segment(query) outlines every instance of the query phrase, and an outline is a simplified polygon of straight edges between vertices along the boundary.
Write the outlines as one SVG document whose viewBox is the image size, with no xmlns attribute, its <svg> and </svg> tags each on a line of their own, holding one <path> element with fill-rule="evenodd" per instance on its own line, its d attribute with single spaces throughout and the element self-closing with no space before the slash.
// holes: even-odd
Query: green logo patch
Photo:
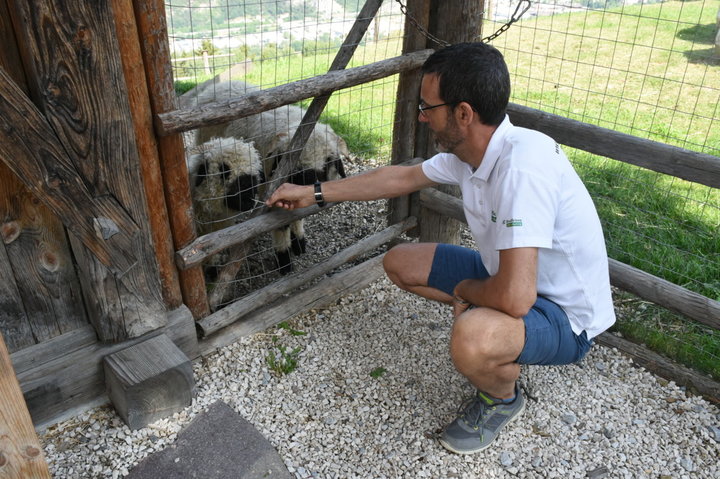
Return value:
<svg viewBox="0 0 720 479">
<path fill-rule="evenodd" d="M 504 223 L 506 227 L 519 227 L 523 225 L 522 220 L 523 219 L 515 219 L 513 218 L 503 221 L 503 225 Z"/>
</svg>

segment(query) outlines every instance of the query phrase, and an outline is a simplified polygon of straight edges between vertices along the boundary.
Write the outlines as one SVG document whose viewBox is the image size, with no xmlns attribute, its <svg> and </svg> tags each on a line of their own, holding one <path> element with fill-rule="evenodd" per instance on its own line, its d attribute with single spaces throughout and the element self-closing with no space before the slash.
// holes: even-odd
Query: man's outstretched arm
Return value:
<svg viewBox="0 0 720 479">
<path fill-rule="evenodd" d="M 324 202 L 352 201 L 365 201 L 402 196 L 435 184 L 424 173 L 420 164 L 415 166 L 385 166 L 346 178 L 325 182 L 321 185 Z M 304 186 L 285 183 L 276 190 L 266 202 L 267 206 L 289 209 L 303 208 L 315 204 L 314 189 L 313 185 Z"/>
</svg>

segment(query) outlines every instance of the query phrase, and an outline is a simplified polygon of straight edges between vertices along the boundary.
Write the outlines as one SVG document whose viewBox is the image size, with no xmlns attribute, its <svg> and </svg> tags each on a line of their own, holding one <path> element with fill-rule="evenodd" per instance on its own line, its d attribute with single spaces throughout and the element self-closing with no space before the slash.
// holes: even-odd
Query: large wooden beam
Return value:
<svg viewBox="0 0 720 479">
<path fill-rule="evenodd" d="M 153 115 L 163 114 L 177 109 L 177 103 L 173 80 L 164 4 L 164 0 L 133 0 L 137 25 L 140 35 L 141 47 Z M 185 247 L 196 238 L 189 179 L 185 157 L 185 148 L 181 134 L 170 134 L 159 138 L 160 163 L 163 174 L 164 190 L 175 251 Z M 180 286 L 184 302 L 191 310 L 195 318 L 206 317 L 210 311 L 202 268 L 198 266 L 179 273 Z"/>
<path fill-rule="evenodd" d="M 168 135 L 207 126 L 223 123 L 300 101 L 312 97 L 325 95 L 339 89 L 347 88 L 389 76 L 407 70 L 417 68 L 433 51 L 424 50 L 358 67 L 337 71 L 264 90 L 257 91 L 227 102 L 213 102 L 192 108 L 157 114 L 155 120 L 156 129 L 160 135 Z"/>
<path fill-rule="evenodd" d="M 152 112 L 144 68 L 138 68 L 143 62 L 139 40 L 140 36 L 136 24 L 132 0 L 111 0 L 125 81 L 127 85 L 129 102 L 140 161 L 141 177 L 147 201 L 149 226 L 154 246 L 155 255 L 159 270 L 163 297 L 168 308 L 173 310 L 182 304 L 182 295 L 179 284 L 178 273 L 173 261 L 174 250 L 164 193 L 164 189 L 157 142 L 154 131 Z"/>
<path fill-rule="evenodd" d="M 391 164 L 395 165 L 416 156 L 415 149 L 416 135 L 422 128 L 418 120 L 419 93 L 421 78 L 418 64 L 418 68 L 402 72 L 399 76 L 396 99 L 393 133 Z M 403 41 L 403 53 L 407 53 L 425 49 L 427 38 L 415 27 L 409 18 L 412 18 L 421 25 L 427 26 L 429 22 L 430 2 L 411 2 L 407 4 L 408 14 L 405 20 L 405 27 Z M 411 203 L 411 195 L 392 199 L 388 201 L 388 224 L 393 224 L 413 214 L 410 207 Z"/>
<path fill-rule="evenodd" d="M 640 138 L 613 130 L 548 113 L 517 104 L 509 104 L 508 112 L 513 124 L 541 131 L 564 145 L 680 178 L 716 188 L 720 188 L 720 158 L 650 140 Z"/>
<path fill-rule="evenodd" d="M 24 400 L 4 342 L 0 334 L 0 439 L 0 477 L 11 479 L 36 478 L 51 478 L 43 453 Z"/>
</svg>

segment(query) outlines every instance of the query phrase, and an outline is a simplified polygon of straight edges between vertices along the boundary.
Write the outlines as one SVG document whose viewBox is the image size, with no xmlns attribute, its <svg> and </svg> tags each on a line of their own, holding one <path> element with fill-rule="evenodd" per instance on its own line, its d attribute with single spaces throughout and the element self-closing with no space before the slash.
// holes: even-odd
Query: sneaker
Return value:
<svg viewBox="0 0 720 479">
<path fill-rule="evenodd" d="M 458 411 L 458 417 L 444 429 L 439 439 L 440 443 L 447 449 L 458 454 L 470 454 L 478 452 L 486 448 L 498 435 L 499 430 L 522 413 L 525 405 L 525 401 L 518 387 L 515 386 L 516 399 L 506 404 L 490 398 L 478 390 L 476 395 L 465 401 Z"/>
</svg>

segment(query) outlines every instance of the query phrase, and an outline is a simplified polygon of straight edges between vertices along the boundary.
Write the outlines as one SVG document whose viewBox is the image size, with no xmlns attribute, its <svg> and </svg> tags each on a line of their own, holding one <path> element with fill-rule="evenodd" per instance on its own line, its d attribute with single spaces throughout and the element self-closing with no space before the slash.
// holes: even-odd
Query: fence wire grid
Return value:
<svg viewBox="0 0 720 479">
<path fill-rule="evenodd" d="M 719 0 L 665 1 L 607 0 L 536 0 L 524 17 L 491 43 L 504 54 L 512 76 L 512 102 L 645 138 L 720 157 L 720 47 L 715 44 L 720 19 Z M 364 3 L 359 0 L 258 1 L 220 0 L 170 0 L 166 6 L 174 71 L 178 94 L 214 78 L 211 87 L 230 78 L 267 88 L 325 73 Z M 609 256 L 715 300 L 720 300 L 720 194 L 718 190 L 573 149 L 565 149 L 596 202 L 603 223 Z M 334 93 L 320 121 L 330 126 L 346 143 L 352 157 L 347 163 L 349 173 L 389 163 L 397 83 L 396 76 Z M 720 378 L 720 335 L 713 331 L 618 291 L 619 332 L 701 370 Z M 401 54 L 405 20 L 396 1 L 386 0 L 348 66 L 358 66 Z M 236 283 L 252 282 L 234 291 L 237 296 L 277 277 L 270 244 L 260 241 Z M 362 213 L 362 228 L 339 212 L 327 222 L 345 224 L 346 246 L 360 236 L 383 228 L 383 204 L 377 203 L 370 214 Z M 482 34 L 491 34 L 511 18 L 518 0 L 486 0 Z M 335 251 L 313 250 L 312 262 Z"/>
</svg>

